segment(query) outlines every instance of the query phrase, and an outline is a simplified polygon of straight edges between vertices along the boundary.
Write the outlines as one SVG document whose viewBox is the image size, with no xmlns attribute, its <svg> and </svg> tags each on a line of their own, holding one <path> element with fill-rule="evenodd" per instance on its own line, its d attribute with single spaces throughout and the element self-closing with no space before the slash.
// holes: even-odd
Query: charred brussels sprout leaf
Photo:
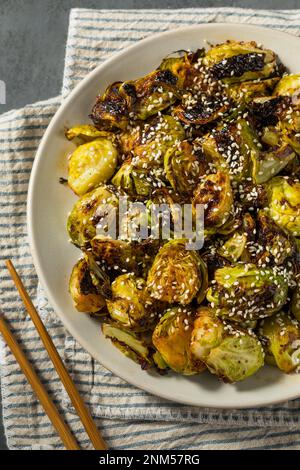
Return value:
<svg viewBox="0 0 300 470">
<path fill-rule="evenodd" d="M 69 284 L 69 290 L 75 304 L 76 309 L 81 312 L 92 313 L 96 313 L 100 311 L 105 308 L 106 304 L 105 299 L 100 295 L 95 286 L 87 263 L 85 259 L 80 259 L 73 268 L 70 279 Z"/>
<path fill-rule="evenodd" d="M 222 117 L 230 107 L 230 104 L 228 100 L 222 96 L 218 97 L 219 96 L 210 95 L 212 96 L 203 95 L 202 98 L 195 99 L 191 93 L 187 94 L 187 98 L 175 109 L 175 114 L 183 123 L 193 125 L 205 125 L 210 123 Z"/>
<path fill-rule="evenodd" d="M 114 187 L 105 186 L 102 186 L 82 196 L 75 204 L 68 218 L 67 227 L 70 238 L 74 244 L 80 247 L 84 247 L 96 234 L 96 226 L 105 218 L 110 216 L 113 220 L 116 216 L 116 212 L 118 205 L 118 197 Z"/>
<path fill-rule="evenodd" d="M 192 203 L 195 210 L 197 204 L 200 204 L 204 206 L 204 226 L 208 231 L 217 232 L 219 228 L 225 224 L 229 217 L 233 207 L 233 197 L 229 175 L 224 172 L 219 172 L 202 177 L 200 183 L 195 190 Z"/>
<path fill-rule="evenodd" d="M 261 78 L 267 78 L 276 72 L 276 56 L 271 50 L 259 48 L 255 42 L 245 42 L 227 41 L 227 42 L 216 46 L 210 49 L 204 57 L 203 62 L 209 69 L 214 78 L 223 80 L 230 83 L 239 82 Z"/>
<path fill-rule="evenodd" d="M 252 375 L 264 365 L 264 355 L 261 343 L 254 334 L 249 334 L 244 330 L 221 321 L 215 315 L 212 309 L 205 307 L 200 307 L 197 312 L 191 337 L 191 350 L 194 356 L 205 364 L 210 372 L 217 375 L 222 381 L 231 383 L 243 380 Z"/>
<path fill-rule="evenodd" d="M 189 64 L 187 58 L 187 54 L 184 54 L 184 55 L 176 57 L 168 57 L 164 59 L 163 60 L 159 67 L 160 70 L 166 71 L 170 71 L 177 79 L 177 84 L 181 89 L 184 85 L 185 79 L 188 72 L 189 66 Z"/>
<path fill-rule="evenodd" d="M 106 299 L 110 299 L 112 295 L 111 292 L 111 288 L 110 279 L 106 272 L 99 265 L 92 254 L 93 253 L 89 250 L 85 252 L 85 259 L 87 263 L 89 268 L 92 281 L 97 290 L 98 293 Z"/>
<path fill-rule="evenodd" d="M 72 154 L 69 160 L 68 169 L 68 184 L 75 193 L 79 195 L 83 195 L 100 184 L 108 181 L 114 174 L 117 164 L 117 150 L 110 140 L 103 138 L 99 138 L 96 140 L 80 145 Z"/>
<path fill-rule="evenodd" d="M 107 138 L 115 141 L 115 135 L 106 131 L 98 130 L 95 126 L 86 124 L 88 125 L 81 125 L 75 126 L 65 131 L 65 135 L 68 140 L 78 139 L 79 143 L 88 142 L 97 139 L 101 137 Z"/>
<path fill-rule="evenodd" d="M 152 365 L 151 352 L 147 344 L 137 335 L 133 332 L 125 329 L 113 323 L 102 323 L 102 331 L 105 337 L 109 338 L 112 342 L 123 354 L 131 359 L 135 362 L 141 365 L 142 369 L 147 369 Z"/>
<path fill-rule="evenodd" d="M 237 321 L 252 320 L 269 316 L 280 310 L 285 303 L 287 298 L 288 285 L 284 276 L 279 270 L 268 268 L 264 269 L 260 268 L 253 264 L 247 264 L 241 263 L 236 265 L 219 269 L 215 273 L 215 279 L 207 293 L 207 300 L 211 303 L 212 307 L 216 307 L 216 312 L 220 315 Z"/>
<path fill-rule="evenodd" d="M 184 240 L 171 240 L 162 247 L 155 258 L 153 264 L 150 269 L 148 275 L 147 284 L 151 297 L 171 304 L 175 302 L 184 305 L 189 304 L 200 292 L 206 282 L 205 276 L 203 275 L 201 270 L 203 263 L 198 253 L 194 251 L 186 249 Z M 204 267 L 203 273 L 206 271 Z"/>
<path fill-rule="evenodd" d="M 300 361 L 300 326 L 299 322 L 283 312 L 279 312 L 273 317 L 263 320 L 260 325 L 259 332 L 265 345 L 266 355 L 266 361 L 272 365 L 275 365 L 285 373 L 289 373 L 299 371 Z"/>
<path fill-rule="evenodd" d="M 271 217 L 281 228 L 286 229 L 293 233 L 296 236 L 300 236 L 300 183 L 296 180 L 290 178 L 280 177 L 278 176 L 270 181 L 268 185 L 269 213 Z"/>
<path fill-rule="evenodd" d="M 111 317 L 125 327 L 137 331 L 141 331 L 148 330 L 155 323 L 157 316 L 158 303 L 152 299 L 146 289 L 146 283 L 144 279 L 135 276 L 131 274 L 125 274 L 116 278 L 112 284 L 112 299 L 107 301 L 107 307 Z"/>
<path fill-rule="evenodd" d="M 191 310 L 187 308 L 177 307 L 173 307 L 166 311 L 155 328 L 152 338 L 154 346 L 158 350 L 164 361 L 168 366 L 176 372 L 186 375 L 192 375 L 197 374 L 203 371 L 205 367 L 201 361 L 193 357 L 190 350 L 190 342 L 193 319 L 193 315 Z"/>
</svg>

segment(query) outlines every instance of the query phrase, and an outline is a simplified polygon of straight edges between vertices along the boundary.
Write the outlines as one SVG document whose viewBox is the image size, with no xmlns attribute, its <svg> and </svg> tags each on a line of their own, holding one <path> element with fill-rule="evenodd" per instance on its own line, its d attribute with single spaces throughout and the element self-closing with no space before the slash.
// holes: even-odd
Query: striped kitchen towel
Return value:
<svg viewBox="0 0 300 470">
<path fill-rule="evenodd" d="M 1 259 L 12 258 L 40 312 L 57 347 L 83 396 L 90 407 L 110 448 L 119 449 L 249 449 L 266 448 L 271 449 L 300 448 L 300 400 L 258 409 L 230 410 L 201 409 L 168 402 L 137 389 L 112 374 L 92 359 L 66 331 L 49 304 L 36 277 L 29 250 L 26 229 L 26 201 L 28 181 L 36 149 L 47 126 L 60 104 L 61 96 L 47 101 L 34 104 L 17 111 L 12 111 L 0 116 L 0 207 L 0 220 Z M 71 10 L 62 96 L 66 96 L 87 73 L 111 54 L 152 33 L 180 26 L 208 22 L 253 23 L 287 31 L 298 35 L 300 31 L 300 11 L 258 11 L 239 9 L 209 9 L 169 10 L 87 10 L 77 9 Z M 0 356 L 4 422 L 8 445 L 12 449 L 62 448 L 60 442 L 31 389 L 7 347 L 1 342 Z M 89 442 L 34 329 L 2 264 L 0 283 L 1 306 L 17 337 L 37 369 L 57 405 L 70 425 L 83 448 L 90 448 Z"/>
</svg>

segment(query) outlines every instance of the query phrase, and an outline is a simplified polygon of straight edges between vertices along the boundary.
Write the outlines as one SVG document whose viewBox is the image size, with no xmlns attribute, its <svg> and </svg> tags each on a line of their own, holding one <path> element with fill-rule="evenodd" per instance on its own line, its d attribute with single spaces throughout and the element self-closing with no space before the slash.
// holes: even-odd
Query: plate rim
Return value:
<svg viewBox="0 0 300 470">
<path fill-rule="evenodd" d="M 195 407 L 201 407 L 221 409 L 243 409 L 251 407 L 261 407 L 284 402 L 285 401 L 292 400 L 300 397 L 300 387 L 298 392 L 288 394 L 287 392 L 283 398 L 273 399 L 251 398 L 247 404 L 220 404 L 216 402 L 209 404 L 205 403 L 201 403 L 201 394 L 199 394 L 200 402 L 197 404 L 186 399 L 180 399 L 170 398 L 167 393 L 154 391 L 146 384 L 141 385 L 133 376 L 129 381 L 120 371 L 115 369 L 111 364 L 107 365 L 105 360 L 100 360 L 94 348 L 78 335 L 73 323 L 63 316 L 55 298 L 48 287 L 47 277 L 41 264 L 36 246 L 37 235 L 34 221 L 35 217 L 32 206 L 32 203 L 35 191 L 35 182 L 42 159 L 43 150 L 56 122 L 64 113 L 65 109 L 87 84 L 105 68 L 120 58 L 160 38 L 171 36 L 175 34 L 200 30 L 226 28 L 250 30 L 252 35 L 257 31 L 270 34 L 274 34 L 277 38 L 281 36 L 291 38 L 298 40 L 300 45 L 300 38 L 287 32 L 279 31 L 269 28 L 250 24 L 226 23 L 200 23 L 194 25 L 172 29 L 162 32 L 152 34 L 123 49 L 113 54 L 97 66 L 82 79 L 62 102 L 52 118 L 40 142 L 34 158 L 28 186 L 26 215 L 27 219 L 27 234 L 34 267 L 41 283 L 45 291 L 50 304 L 66 329 L 90 355 L 98 361 L 107 369 L 127 383 L 132 385 L 151 394 L 165 399 L 171 402 L 175 402 Z"/>
</svg>

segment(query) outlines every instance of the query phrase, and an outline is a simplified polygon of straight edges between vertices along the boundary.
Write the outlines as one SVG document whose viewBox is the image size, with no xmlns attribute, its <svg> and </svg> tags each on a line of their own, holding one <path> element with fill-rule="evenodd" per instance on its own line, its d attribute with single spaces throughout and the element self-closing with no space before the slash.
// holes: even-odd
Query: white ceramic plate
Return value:
<svg viewBox="0 0 300 470">
<path fill-rule="evenodd" d="M 66 175 L 66 154 L 75 146 L 64 138 L 64 129 L 73 125 L 86 122 L 97 94 L 104 91 L 107 85 L 115 81 L 133 79 L 148 73 L 158 65 L 163 57 L 176 50 L 206 47 L 207 42 L 218 43 L 228 39 L 245 40 L 254 40 L 275 51 L 291 72 L 300 72 L 299 52 L 300 40 L 293 36 L 268 29 L 251 26 L 227 24 L 211 24 L 179 29 L 152 36 L 115 55 L 97 68 L 81 82 L 64 102 L 52 120 L 41 142 L 35 159 L 30 181 L 28 196 L 28 228 L 31 248 L 35 266 L 41 281 L 46 290 L 49 301 L 69 331 L 91 355 L 114 373 L 133 385 L 170 400 L 198 406 L 232 408 L 264 405 L 298 397 L 300 393 L 300 375 L 284 375 L 274 368 L 265 367 L 248 380 L 234 385 L 227 385 L 219 383 L 216 377 L 206 373 L 190 378 L 172 374 L 160 376 L 142 371 L 139 366 L 120 353 L 110 342 L 103 337 L 98 324 L 87 315 L 77 312 L 73 306 L 68 290 L 68 281 L 71 269 L 81 253 L 69 243 L 66 228 L 67 215 L 76 199 L 72 192 L 58 182 L 59 177 Z"/>
</svg>

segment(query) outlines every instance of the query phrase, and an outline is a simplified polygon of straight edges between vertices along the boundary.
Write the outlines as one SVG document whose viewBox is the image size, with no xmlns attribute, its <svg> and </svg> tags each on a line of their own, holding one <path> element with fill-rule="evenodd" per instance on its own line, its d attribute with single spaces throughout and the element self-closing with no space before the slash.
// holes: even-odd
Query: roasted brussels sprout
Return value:
<svg viewBox="0 0 300 470">
<path fill-rule="evenodd" d="M 259 333 L 265 346 L 266 354 L 266 362 L 271 365 L 275 365 L 285 373 L 300 372 L 300 324 L 296 319 L 292 319 L 289 315 L 284 312 L 279 312 L 273 317 L 262 320 L 259 330 Z"/>
<path fill-rule="evenodd" d="M 237 321 L 252 320 L 269 316 L 280 310 L 286 301 L 288 288 L 287 281 L 283 273 L 279 269 L 273 268 L 262 269 L 251 263 L 238 263 L 238 264 L 222 268 L 215 271 L 215 278 L 207 292 L 207 299 L 213 308 L 215 307 L 218 315 Z"/>
<path fill-rule="evenodd" d="M 257 216 L 257 241 L 259 249 L 256 250 L 255 256 L 257 264 L 262 266 L 273 265 L 282 265 L 290 258 L 295 256 L 296 248 L 294 239 L 288 232 L 282 229 L 271 219 L 266 211 L 260 210 Z"/>
<path fill-rule="evenodd" d="M 233 209 L 233 197 L 229 175 L 224 172 L 218 172 L 202 177 L 200 183 L 195 190 L 192 202 L 194 211 L 198 203 L 204 206 L 204 226 L 206 231 L 211 232 L 217 232 L 219 227 L 223 226 L 229 218 L 230 214 Z"/>
<path fill-rule="evenodd" d="M 164 172 L 163 168 L 159 162 L 150 159 L 146 156 L 143 157 L 131 158 L 125 161 L 113 178 L 112 182 L 116 187 L 120 188 L 131 196 L 139 198 L 144 198 L 148 197 L 153 189 L 154 188 L 163 186 Z"/>
<path fill-rule="evenodd" d="M 281 146 L 271 151 L 263 152 L 257 152 L 252 159 L 252 176 L 255 183 L 259 184 L 264 183 L 268 181 L 282 170 L 295 158 L 295 154 L 291 146 L 284 142 Z"/>
<path fill-rule="evenodd" d="M 138 265 L 131 244 L 122 240 L 116 240 L 97 235 L 90 241 L 92 252 L 95 258 L 105 270 L 112 271 L 116 274 L 130 272 L 138 274 Z"/>
<path fill-rule="evenodd" d="M 173 307 L 167 310 L 156 326 L 152 337 L 153 343 L 167 365 L 176 372 L 186 375 L 200 374 L 205 368 L 202 361 L 192 356 L 190 349 L 190 343 L 192 327 L 194 318 L 191 309 L 182 307 Z"/>
<path fill-rule="evenodd" d="M 186 249 L 186 240 L 171 240 L 160 249 L 148 273 L 147 286 L 151 296 L 155 299 L 171 304 L 175 302 L 184 305 L 189 304 L 196 296 L 200 296 L 199 303 L 203 298 L 203 294 L 205 293 L 207 280 L 206 276 L 206 268 L 203 261 L 200 256 L 196 251 Z"/>
<path fill-rule="evenodd" d="M 81 312 L 96 313 L 102 310 L 106 307 L 105 299 L 101 296 L 94 285 L 88 265 L 85 259 L 80 259 L 73 268 L 70 279 L 69 284 L 69 290 L 75 304 L 76 309 Z"/>
<path fill-rule="evenodd" d="M 245 42 L 227 41 L 227 42 L 211 48 L 206 54 L 203 60 L 203 64 L 208 67 L 210 72 L 215 79 L 223 80 L 228 83 L 240 82 L 249 80 L 253 80 L 261 78 L 267 78 L 276 73 L 276 57 L 273 51 L 258 47 L 254 41 L 250 42 Z"/>
<path fill-rule="evenodd" d="M 134 157 L 138 158 L 147 157 L 148 160 L 163 164 L 165 154 L 167 150 L 185 139 L 185 133 L 183 127 L 174 117 L 167 115 L 157 117 L 144 125 L 141 135 L 140 144 L 134 147 L 132 153 Z"/>
<path fill-rule="evenodd" d="M 68 183 L 72 190 L 78 195 L 83 195 L 101 184 L 107 182 L 113 175 L 116 169 L 117 163 L 117 151 L 115 146 L 110 140 L 103 138 L 99 138 L 95 140 L 81 145 L 74 151 L 70 157 L 68 167 Z"/>
<path fill-rule="evenodd" d="M 126 159 L 112 179 L 112 183 L 134 197 L 147 198 L 154 189 L 161 187 L 165 184 L 165 173 L 163 165 L 164 159 L 164 155 L 168 149 L 184 138 L 184 131 L 181 125 L 172 116 L 165 116 L 157 119 L 149 126 L 145 126 L 141 138 L 141 144 L 133 148 L 131 156 Z"/>
<path fill-rule="evenodd" d="M 137 80 L 124 82 L 117 82 L 107 88 L 103 96 L 99 96 L 95 105 L 93 108 L 91 116 L 96 126 L 101 126 L 104 128 L 115 128 L 125 129 L 131 117 L 138 120 L 144 120 L 154 115 L 168 107 L 176 101 L 180 96 L 180 89 L 178 85 L 178 77 L 166 68 L 165 70 L 157 70 Z"/>
<path fill-rule="evenodd" d="M 246 248 L 248 239 L 246 232 L 236 232 L 218 249 L 218 253 L 223 257 L 230 261 L 230 262 L 235 263 L 240 259 L 244 252 Z"/>
<path fill-rule="evenodd" d="M 130 89 L 128 89 L 126 94 L 122 93 L 122 82 L 116 82 L 107 87 L 107 88 L 103 95 L 99 95 L 93 108 L 90 116 L 97 128 L 98 125 L 100 129 L 125 129 L 129 122 L 129 114 L 132 103 L 135 99 L 134 89 L 131 97 Z"/>
<path fill-rule="evenodd" d="M 101 186 L 97 188 L 81 197 L 75 204 L 69 215 L 67 225 L 67 229 L 72 242 L 79 247 L 85 247 L 96 234 L 96 226 L 107 219 L 115 220 L 119 200 L 116 189 L 112 186 Z"/>
<path fill-rule="evenodd" d="M 278 177 L 272 178 L 268 185 L 269 213 L 271 217 L 281 228 L 289 230 L 294 236 L 300 236 L 300 185 L 299 181 L 291 178 L 276 176 Z"/>
<path fill-rule="evenodd" d="M 146 288 L 146 283 L 144 279 L 136 277 L 132 274 L 124 274 L 115 279 L 111 286 L 112 292 L 112 299 L 107 301 L 107 308 L 112 319 L 118 322 L 127 328 L 137 331 L 141 331 L 148 330 L 154 323 L 157 319 L 158 302 L 151 298 Z"/>
<path fill-rule="evenodd" d="M 109 338 L 112 342 L 123 354 L 131 359 L 141 365 L 142 369 L 147 369 L 152 365 L 151 352 L 148 346 L 143 339 L 133 332 L 125 329 L 121 327 L 114 323 L 102 323 L 102 331 L 105 337 Z"/>
<path fill-rule="evenodd" d="M 135 90 L 135 103 L 131 110 L 133 113 L 135 118 L 138 119 L 144 120 L 154 115 L 168 107 L 176 101 L 180 96 L 180 90 L 178 86 L 178 78 L 170 70 L 166 69 L 164 70 L 157 70 L 139 79 L 132 82 L 125 82 L 122 86 L 126 94 L 128 85 L 129 87 Z"/>
<path fill-rule="evenodd" d="M 210 166 L 217 171 L 224 171 L 229 172 L 231 179 L 238 182 L 250 176 L 250 167 L 251 161 L 257 159 L 259 154 L 259 150 L 257 137 L 252 127 L 247 123 L 245 119 L 238 119 L 233 122 L 216 129 L 213 133 L 204 137 L 200 143 L 205 154 L 210 161 Z"/>
<path fill-rule="evenodd" d="M 193 327 L 191 338 L 191 351 L 195 358 L 203 362 L 212 373 L 217 375 L 222 381 L 231 383 L 243 380 L 252 375 L 264 365 L 264 354 L 262 346 L 259 340 L 253 333 L 249 334 L 246 330 L 222 321 L 215 315 L 213 309 L 205 307 L 199 307 Z"/>
<path fill-rule="evenodd" d="M 193 150 L 193 146 L 186 141 L 182 141 L 177 147 L 170 148 L 165 155 L 164 161 L 164 165 L 167 178 L 173 189 L 178 193 L 184 196 L 191 196 L 199 181 L 201 175 L 205 174 L 205 166 L 201 165 L 201 161 L 198 159 Z"/>
</svg>

